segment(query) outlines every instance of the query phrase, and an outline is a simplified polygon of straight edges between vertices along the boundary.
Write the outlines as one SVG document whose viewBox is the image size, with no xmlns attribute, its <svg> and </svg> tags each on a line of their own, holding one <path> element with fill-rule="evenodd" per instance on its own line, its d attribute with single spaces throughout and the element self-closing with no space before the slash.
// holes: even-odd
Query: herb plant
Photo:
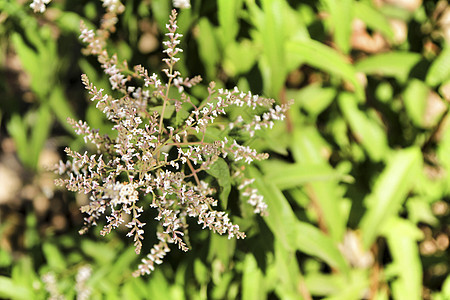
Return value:
<svg viewBox="0 0 450 300">
<path fill-rule="evenodd" d="M 159 225 L 156 232 L 159 242 L 155 244 L 134 275 L 147 274 L 154 270 L 154 265 L 159 264 L 170 249 L 168 244 L 174 244 L 184 251 L 189 251 L 189 242 L 187 238 L 188 217 L 196 218 L 201 226 L 219 234 L 227 234 L 229 238 L 244 238 L 245 234 L 230 219 L 228 213 L 217 210 L 218 200 L 213 197 L 218 192 L 210 185 L 211 179 L 202 175 L 212 168 L 221 170 L 215 177 L 231 176 L 241 195 L 257 214 L 265 215 L 267 207 L 257 189 L 252 186 L 253 180 L 245 175 L 245 166 L 268 157 L 267 153 L 259 153 L 246 144 L 261 129 L 272 128 L 274 121 L 283 120 L 288 105 L 275 105 L 274 100 L 243 92 L 236 87 L 231 90 L 216 87 L 214 82 L 209 83 L 207 99 L 199 102 L 184 91 L 201 82 L 201 77 L 183 78 L 175 67 L 178 60 L 177 53 L 184 51 L 178 47 L 182 35 L 177 32 L 177 11 L 173 10 L 168 24 L 164 52 L 168 56 L 162 60 L 167 67 L 162 70 L 167 78 L 167 84 L 155 73 L 150 74 L 141 64 L 130 69 L 126 61 L 120 62 L 116 55 L 110 55 L 105 48 L 106 39 L 114 27 L 116 13 L 120 12 L 120 6 L 110 6 L 104 18 L 102 28 L 95 33 L 83 24 L 80 38 L 87 44 L 86 53 L 96 55 L 114 90 L 124 96 L 116 98 L 95 87 L 86 75 L 82 75 L 82 82 L 91 95 L 91 99 L 113 125 L 116 136 L 102 135 L 85 122 L 68 119 L 78 135 L 84 135 L 84 140 L 95 145 L 97 152 L 93 154 L 82 154 L 69 148 L 65 150 L 72 161 L 60 162 L 58 169 L 60 175 L 68 175 L 65 179 L 56 181 L 71 191 L 90 193 L 90 202 L 80 209 L 86 214 L 85 227 L 79 232 L 84 233 L 105 214 L 107 223 L 100 232 L 104 236 L 122 224 L 129 228 L 128 236 L 133 238 L 136 254 L 141 252 L 146 222 L 139 217 L 147 206 L 157 210 Z M 241 111 L 244 115 L 237 115 L 232 121 L 227 116 L 227 110 Z"/>
</svg>

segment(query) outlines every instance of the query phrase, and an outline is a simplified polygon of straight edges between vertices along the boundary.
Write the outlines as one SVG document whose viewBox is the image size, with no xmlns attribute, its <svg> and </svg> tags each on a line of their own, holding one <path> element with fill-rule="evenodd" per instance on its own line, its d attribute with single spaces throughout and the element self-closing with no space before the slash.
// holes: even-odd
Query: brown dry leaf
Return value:
<svg viewBox="0 0 450 300">
<path fill-rule="evenodd" d="M 446 111 L 447 109 L 447 105 L 443 102 L 441 98 L 436 92 L 432 91 L 431 90 L 427 99 L 427 104 L 424 119 L 424 124 L 426 127 L 430 127 L 435 125 L 436 123 L 442 116 Z"/>
<path fill-rule="evenodd" d="M 4 164 L 0 162 L 0 204 L 5 204 L 12 201 L 17 201 L 17 196 L 22 185 L 21 179 L 18 173 L 14 170 L 8 167 Z"/>
<path fill-rule="evenodd" d="M 419 8 L 422 4 L 422 0 L 384 0 L 383 2 L 387 4 L 395 6 L 411 11 L 411 12 L 414 11 Z"/>
<path fill-rule="evenodd" d="M 447 43 L 450 43 L 450 6 L 447 6 L 443 13 L 442 14 L 438 22 L 438 23 L 441 28 L 443 36 Z"/>
<path fill-rule="evenodd" d="M 352 24 L 353 32 L 352 30 L 351 44 L 353 49 L 360 50 L 364 51 L 368 53 L 377 53 L 388 49 L 388 44 L 384 37 L 380 33 L 376 32 L 372 35 L 367 32 L 366 27 L 363 21 L 358 19 L 355 19 Z"/>
<path fill-rule="evenodd" d="M 389 22 L 391 26 L 394 33 L 394 43 L 399 44 L 401 44 L 406 41 L 408 33 L 408 30 L 406 22 L 402 20 L 396 19 L 390 19 Z"/>
<path fill-rule="evenodd" d="M 368 268 L 373 264 L 374 260 L 373 254 L 369 251 L 364 251 L 362 245 L 361 239 L 359 235 L 354 231 L 348 230 L 345 235 L 343 243 L 339 244 L 338 247 L 341 252 L 350 264 L 358 268 Z"/>
</svg>

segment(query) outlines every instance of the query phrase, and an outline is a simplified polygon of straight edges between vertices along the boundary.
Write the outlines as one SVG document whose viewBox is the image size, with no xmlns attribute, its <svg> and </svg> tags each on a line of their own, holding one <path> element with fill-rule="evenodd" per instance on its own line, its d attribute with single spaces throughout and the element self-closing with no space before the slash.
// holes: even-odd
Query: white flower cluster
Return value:
<svg viewBox="0 0 450 300">
<path fill-rule="evenodd" d="M 173 6 L 177 8 L 189 8 L 191 7 L 190 0 L 173 0 Z"/>
<path fill-rule="evenodd" d="M 220 160 L 226 161 L 233 175 L 232 180 L 255 213 L 265 215 L 267 206 L 263 198 L 253 186 L 253 180 L 246 178 L 242 171 L 245 165 L 268 158 L 268 154 L 258 152 L 245 143 L 258 130 L 272 127 L 274 121 L 283 119 L 289 105 L 274 106 L 274 101 L 249 93 L 243 93 L 237 87 L 231 90 L 217 89 L 213 82 L 208 85 L 208 99 L 199 103 L 191 98 L 184 90 L 201 82 L 201 77 L 183 78 L 175 66 L 179 58 L 175 56 L 181 52 L 179 37 L 183 36 L 177 33 L 176 11 L 173 10 L 167 28 L 167 40 L 164 44 L 167 58 L 163 59 L 167 67 L 162 70 L 168 79 L 165 85 L 156 73 L 150 73 L 142 66 L 135 66 L 131 71 L 126 63 L 120 63 L 116 55 L 110 56 L 105 48 L 105 32 L 112 23 L 104 23 L 100 33 L 89 30 L 83 25 L 80 38 L 87 44 L 86 53 L 96 55 L 109 79 L 112 89 L 124 96 L 116 99 L 96 88 L 84 74 L 81 79 L 96 106 L 112 124 L 116 135 L 113 139 L 90 128 L 86 122 L 69 120 L 76 133 L 82 135 L 86 141 L 95 145 L 98 154 L 90 155 L 66 149 L 67 154 L 72 158 L 72 163 L 60 163 L 57 169 L 60 174 L 68 174 L 67 178 L 58 181 L 59 185 L 64 185 L 70 190 L 91 194 L 90 203 L 80 208 L 86 215 L 84 233 L 89 226 L 96 225 L 100 217 L 106 215 L 106 224 L 101 231 L 102 235 L 108 234 L 111 230 L 123 225 L 129 229 L 127 236 L 133 237 L 136 253 L 141 251 L 145 224 L 140 219 L 146 205 L 156 210 L 159 223 L 157 234 L 159 241 L 142 262 L 135 275 L 142 275 L 152 271 L 155 264 L 159 264 L 170 249 L 167 244 L 174 244 L 184 251 L 190 249 L 185 236 L 188 229 L 187 218 L 193 218 L 204 228 L 220 234 L 227 234 L 229 238 L 245 238 L 237 224 L 233 224 L 227 212 L 217 210 L 218 201 L 214 198 L 219 180 L 212 177 L 201 180 L 209 169 Z M 241 116 L 227 126 L 227 110 L 233 107 L 245 112 L 244 116 L 255 115 L 248 123 Z M 218 128 L 222 136 L 214 139 L 210 131 L 217 132 Z M 181 95 L 177 98 L 171 88 L 176 88 Z M 114 21 L 114 11 L 107 15 Z M 132 85 L 134 81 L 142 82 L 136 86 Z M 232 133 L 233 139 L 226 138 Z M 109 5 L 114 3 L 103 1 Z"/>
<path fill-rule="evenodd" d="M 120 13 L 123 12 L 124 8 L 124 7 L 120 1 L 118 0 L 102 0 L 103 4 L 103 8 L 104 6 L 108 12 L 116 13 Z"/>
<path fill-rule="evenodd" d="M 46 4 L 48 4 L 52 1 L 50 0 L 33 0 L 33 1 L 30 5 L 30 6 L 36 14 L 36 12 L 44 13 L 46 9 Z"/>
</svg>

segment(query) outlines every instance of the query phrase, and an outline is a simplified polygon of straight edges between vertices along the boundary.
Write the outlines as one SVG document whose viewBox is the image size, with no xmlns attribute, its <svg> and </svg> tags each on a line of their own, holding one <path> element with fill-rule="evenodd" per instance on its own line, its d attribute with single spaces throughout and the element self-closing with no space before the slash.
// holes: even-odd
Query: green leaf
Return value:
<svg viewBox="0 0 450 300">
<path fill-rule="evenodd" d="M 92 26 L 89 21 L 82 18 L 76 13 L 68 11 L 64 11 L 60 10 L 58 18 L 55 21 L 60 29 L 65 31 L 68 32 L 74 33 L 78 36 L 80 33 L 80 24 L 81 20 L 89 27 L 87 28 L 92 28 Z"/>
<path fill-rule="evenodd" d="M 388 20 L 378 9 L 374 8 L 372 4 L 367 2 L 359 1 L 354 1 L 353 6 L 354 4 L 354 11 L 355 17 L 363 21 L 367 26 L 373 30 L 376 30 L 382 33 L 387 38 L 392 41 L 394 37 L 394 33 L 390 24 Z"/>
<path fill-rule="evenodd" d="M 249 166 L 246 168 L 250 178 L 255 178 L 255 186 L 258 190 L 260 194 L 264 196 L 264 200 L 268 206 L 268 215 L 263 219 L 272 231 L 275 237 L 286 249 L 291 250 L 296 249 L 295 240 L 297 233 L 295 226 L 297 219 L 288 201 L 280 190 L 273 183 L 263 179 L 260 173 L 253 166 Z"/>
<path fill-rule="evenodd" d="M 252 254 L 248 254 L 245 256 L 244 265 L 242 283 L 242 299 L 257 300 L 266 298 L 266 294 L 263 275 L 257 264 L 256 260 Z"/>
<path fill-rule="evenodd" d="M 322 0 L 322 1 L 330 14 L 331 17 L 330 22 L 333 26 L 333 30 L 334 40 L 338 47 L 342 52 L 347 54 L 350 50 L 350 40 L 352 32 L 353 10 L 353 3 L 356 1 L 350 0 Z"/>
<path fill-rule="evenodd" d="M 156 269 L 152 274 L 152 278 L 153 279 L 148 282 L 149 290 L 148 295 L 152 295 L 152 298 L 157 299 L 171 299 L 170 295 L 170 291 L 171 291 L 169 283 L 166 279 L 161 270 Z"/>
<path fill-rule="evenodd" d="M 219 195 L 219 199 L 221 200 L 223 209 L 226 209 L 228 205 L 228 197 L 231 190 L 231 178 L 229 169 L 228 165 L 224 159 L 218 158 L 210 168 L 206 172 L 216 178 L 220 187 L 221 187 L 221 191 Z"/>
<path fill-rule="evenodd" d="M 239 30 L 239 22 L 238 18 L 242 5 L 242 0 L 217 0 L 218 10 L 218 19 L 220 27 L 219 28 L 220 36 L 222 44 L 222 48 L 225 49 L 229 46 L 234 44 Z"/>
<path fill-rule="evenodd" d="M 377 75 L 385 77 L 394 77 L 401 82 L 405 82 L 407 79 L 413 67 L 418 64 L 421 59 L 421 55 L 419 53 L 394 51 L 393 52 L 381 53 L 382 54 L 373 55 L 361 60 L 355 64 L 356 71 L 362 72 L 368 75 Z"/>
<path fill-rule="evenodd" d="M 210 244 L 207 259 L 210 263 L 217 259 L 223 266 L 228 267 L 235 253 L 236 247 L 236 239 L 229 239 L 224 236 L 216 234 L 212 234 L 210 237 Z"/>
<path fill-rule="evenodd" d="M 199 50 L 199 54 L 202 61 L 205 66 L 206 71 L 208 78 L 215 78 L 216 74 L 217 67 L 219 60 L 219 56 L 220 52 L 218 48 L 214 29 L 211 24 L 205 16 L 199 20 L 198 25 L 199 33 L 197 39 Z"/>
<path fill-rule="evenodd" d="M 175 106 L 170 104 L 167 104 L 165 108 L 164 115 L 164 119 L 170 119 L 175 110 Z M 160 106 L 155 106 L 148 109 L 152 112 L 156 111 L 157 112 L 161 115 L 163 107 L 162 105 Z"/>
<path fill-rule="evenodd" d="M 308 183 L 305 187 L 305 190 L 312 203 L 317 206 L 317 211 L 323 219 L 329 234 L 336 241 L 341 241 L 343 237 L 346 227 L 346 219 L 343 205 L 342 207 L 343 190 L 339 188 L 337 179 L 336 180 L 320 181 Z M 293 133 L 292 151 L 295 158 L 300 163 L 309 165 L 312 164 L 320 165 L 332 171 L 332 167 L 329 165 L 327 157 L 323 154 L 328 152 L 328 145 L 323 139 L 315 127 L 306 127 L 301 129 L 299 128 Z"/>
<path fill-rule="evenodd" d="M 297 236 L 296 241 L 296 246 L 298 250 L 321 259 L 331 266 L 337 269 L 344 274 L 348 274 L 350 269 L 348 264 L 337 247 L 333 240 L 311 224 L 303 222 L 298 222 L 296 225 Z"/>
<path fill-rule="evenodd" d="M 37 112 L 37 118 L 36 123 L 32 126 L 31 130 L 30 156 L 32 156 L 32 164 L 33 168 L 36 168 L 38 163 L 40 154 L 49 136 L 53 120 L 52 116 L 50 112 L 50 108 L 48 104 L 41 104 Z"/>
<path fill-rule="evenodd" d="M 116 250 L 112 249 L 109 244 L 105 244 L 98 242 L 94 242 L 90 240 L 84 239 L 81 243 L 82 252 L 91 257 L 101 265 L 108 265 L 108 269 L 111 263 L 116 255 Z M 109 268 L 108 271 L 109 274 Z"/>
<path fill-rule="evenodd" d="M 109 274 L 110 279 L 111 278 L 117 278 L 118 281 L 128 269 L 129 271 L 136 259 L 135 247 L 129 247 L 116 259 L 115 259 L 114 263 L 111 267 Z"/>
<path fill-rule="evenodd" d="M 409 198 L 406 204 L 408 211 L 408 217 L 413 223 L 417 224 L 420 222 L 426 223 L 432 225 L 437 226 L 439 222 L 435 215 L 433 213 L 429 201 L 421 197 Z"/>
<path fill-rule="evenodd" d="M 72 108 L 63 92 L 61 86 L 55 86 L 51 93 L 49 100 L 49 104 L 53 114 L 54 114 L 61 125 L 70 133 L 76 135 L 71 125 L 67 124 L 67 118 L 69 117 L 72 119 L 76 120 L 77 118 L 74 113 Z"/>
<path fill-rule="evenodd" d="M 13 114 L 7 124 L 7 130 L 9 134 L 14 140 L 18 155 L 20 159 L 26 166 L 31 167 L 32 164 L 30 160 L 29 151 L 28 153 L 29 147 L 27 141 L 27 127 L 25 123 L 25 120 L 21 118 L 20 114 Z"/>
<path fill-rule="evenodd" d="M 362 299 L 365 291 L 369 286 L 369 271 L 362 269 L 352 269 L 349 277 L 338 273 L 327 275 L 329 274 L 317 273 L 309 274 L 305 276 L 305 282 L 309 291 L 315 296 L 330 296 L 322 299 L 331 299 L 338 300 L 336 299 L 346 300 L 353 299 L 357 300 Z"/>
<path fill-rule="evenodd" d="M 269 162 L 262 165 L 266 172 L 265 180 L 271 182 L 282 190 L 293 188 L 310 182 L 325 181 L 351 180 L 352 178 L 333 169 L 329 165 L 312 163 L 307 163 L 303 164 L 299 163 L 288 164 L 276 161 Z"/>
<path fill-rule="evenodd" d="M 284 2 L 276 0 L 262 0 L 262 6 L 264 13 L 264 20 L 261 27 L 259 29 L 262 36 L 263 54 L 263 62 L 262 60 L 263 69 L 264 87 L 268 96 L 277 97 L 285 81 L 287 74 L 285 55 L 285 43 L 284 22 L 283 15 L 284 9 L 288 9 L 284 6 Z"/>
<path fill-rule="evenodd" d="M 413 123 L 417 126 L 424 127 L 425 125 L 424 121 L 427 103 L 427 99 L 429 94 L 429 89 L 427 85 L 423 82 L 419 80 L 415 79 L 411 79 L 408 83 L 408 85 L 404 91 L 403 95 L 404 103 L 407 112 Z"/>
<path fill-rule="evenodd" d="M 229 44 L 225 49 L 225 59 L 223 65 L 224 69 L 230 76 L 234 76 L 248 72 L 252 68 L 256 61 L 257 57 L 257 51 L 250 40 L 245 39 L 238 43 L 237 42 Z"/>
<path fill-rule="evenodd" d="M 368 117 L 367 113 L 359 110 L 354 95 L 347 93 L 341 93 L 338 98 L 339 107 L 341 110 L 345 118 L 349 124 L 353 134 L 357 141 L 362 144 L 373 161 L 380 161 L 385 157 L 389 148 L 386 135 L 384 129 L 374 120 Z"/>
<path fill-rule="evenodd" d="M 391 255 L 393 259 L 392 267 L 396 270 L 397 277 L 392 284 L 393 298 L 401 300 L 417 300 L 422 299 L 422 268 L 419 250 L 417 243 L 417 239 L 423 238 L 423 234 L 415 225 L 404 219 L 393 217 L 385 224 L 384 233 L 387 237 L 387 241 Z"/>
<path fill-rule="evenodd" d="M 280 299 L 297 299 L 299 292 L 299 287 L 301 283 L 302 277 L 299 266 L 296 262 L 296 257 L 295 252 L 286 249 L 279 241 L 275 241 L 275 267 L 276 275 L 275 279 L 277 280 L 275 287 L 275 290 Z"/>
<path fill-rule="evenodd" d="M 151 2 L 152 13 L 154 17 L 158 24 L 159 28 L 161 32 L 166 32 L 166 27 L 164 26 L 168 23 L 170 12 L 171 6 L 171 2 L 166 0 L 155 0 Z"/>
<path fill-rule="evenodd" d="M 56 42 L 51 38 L 50 28 L 46 27 L 40 27 L 39 30 L 32 27 L 27 27 L 25 33 L 26 38 L 15 32 L 11 37 L 11 40 L 24 68 L 31 76 L 31 86 L 35 94 L 38 95 L 39 100 L 45 102 L 49 93 L 53 87 L 53 83 L 56 72 L 57 60 L 55 60 L 55 56 L 57 56 Z"/>
<path fill-rule="evenodd" d="M 42 249 L 48 265 L 52 270 L 59 271 L 64 270 L 67 268 L 66 259 L 62 254 L 56 245 L 47 242 L 43 244 Z"/>
<path fill-rule="evenodd" d="M 412 147 L 394 152 L 389 159 L 386 167 L 378 178 L 373 188 L 373 192 L 364 200 L 367 210 L 362 219 L 359 226 L 362 232 L 363 245 L 366 250 L 370 247 L 380 232 L 380 229 L 389 218 L 397 214 L 408 193 L 411 189 L 421 167 L 422 161 L 422 156 L 419 148 Z"/>
<path fill-rule="evenodd" d="M 353 84 L 356 94 L 359 99 L 364 99 L 364 91 L 362 86 L 357 79 L 355 68 L 341 55 L 335 50 L 315 40 L 305 40 L 301 41 L 288 41 L 286 47 L 287 55 L 296 56 L 300 58 L 306 63 L 312 66 L 340 77 L 343 79 L 348 81 Z"/>
<path fill-rule="evenodd" d="M 207 285 L 210 279 L 209 273 L 207 268 L 206 267 L 198 257 L 194 262 L 194 274 L 197 281 L 202 285 Z"/>
<path fill-rule="evenodd" d="M 306 87 L 299 90 L 294 90 L 290 91 L 288 98 L 293 97 L 297 104 L 301 105 L 305 110 L 315 118 L 322 112 L 331 104 L 335 97 L 337 93 L 336 89 L 332 87 L 324 87 L 318 84 L 311 84 Z"/>
<path fill-rule="evenodd" d="M 21 285 L 19 285 L 16 283 L 10 278 L 4 276 L 0 276 L 0 296 L 1 298 L 12 299 L 22 299 L 26 300 L 35 298 L 33 297 L 34 293 L 32 289 Z"/>
<path fill-rule="evenodd" d="M 434 60 L 429 69 L 426 78 L 426 83 L 434 87 L 435 86 L 442 83 L 450 78 L 450 46 L 446 46 L 435 60 Z"/>
<path fill-rule="evenodd" d="M 308 289 L 312 295 L 317 296 L 325 296 L 334 294 L 338 293 L 342 286 L 342 278 L 341 274 L 334 274 L 332 275 L 324 274 L 317 272 L 319 273 L 314 273 L 305 275 L 305 283 Z"/>
</svg>

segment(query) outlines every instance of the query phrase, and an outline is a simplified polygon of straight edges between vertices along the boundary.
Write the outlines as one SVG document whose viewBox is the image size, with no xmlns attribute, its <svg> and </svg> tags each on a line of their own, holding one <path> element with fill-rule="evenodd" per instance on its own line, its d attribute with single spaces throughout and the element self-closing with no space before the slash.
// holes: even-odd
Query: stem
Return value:
<svg viewBox="0 0 450 300">
<path fill-rule="evenodd" d="M 200 185 L 200 182 L 196 173 L 196 171 L 192 165 L 189 159 L 186 160 L 186 161 L 192 173 L 197 184 L 198 185 Z"/>
<path fill-rule="evenodd" d="M 169 96 L 169 92 L 171 85 L 172 80 L 172 76 L 169 76 L 169 80 L 167 84 L 166 92 L 163 103 L 163 106 L 160 118 L 159 130 L 160 138 L 161 138 L 163 130 L 163 122 L 166 105 Z M 173 67 L 174 66 L 170 65 L 169 74 L 172 75 L 173 75 Z"/>
</svg>

